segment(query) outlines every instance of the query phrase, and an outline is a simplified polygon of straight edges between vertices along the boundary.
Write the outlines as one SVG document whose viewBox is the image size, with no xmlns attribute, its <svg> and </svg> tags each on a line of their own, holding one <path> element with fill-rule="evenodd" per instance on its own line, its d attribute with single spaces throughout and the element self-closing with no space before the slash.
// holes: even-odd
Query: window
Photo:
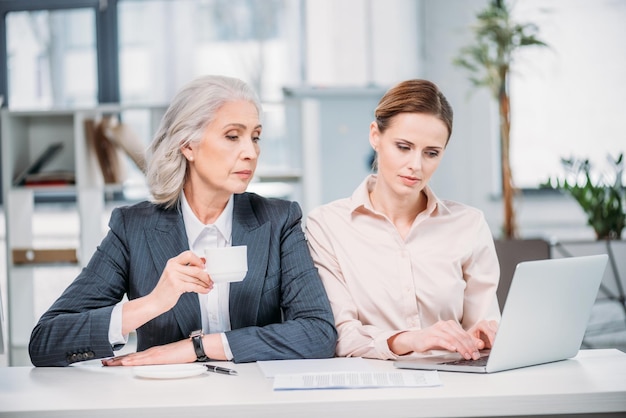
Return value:
<svg viewBox="0 0 626 418">
<path fill-rule="evenodd" d="M 275 175 L 286 179 L 300 170 L 299 139 L 288 140 L 286 129 L 285 109 L 282 100 L 282 87 L 301 84 L 300 58 L 301 38 L 300 15 L 302 2 L 282 0 L 119 0 L 115 2 L 100 2 L 96 0 L 73 0 L 51 5 L 45 0 L 38 0 L 30 3 L 6 5 L 7 53 L 7 92 L 10 109 L 39 109 L 89 107 L 105 102 L 115 102 L 132 106 L 166 106 L 170 99 L 183 84 L 202 74 L 225 74 L 241 78 L 251 84 L 259 94 L 264 106 L 263 122 L 265 127 L 262 145 L 263 154 L 257 173 L 266 180 Z M 144 111 L 130 110 L 122 112 L 121 119 L 132 126 L 147 143 L 156 128 L 154 121 Z M 141 183 L 142 176 L 131 164 L 131 181 Z"/>
<path fill-rule="evenodd" d="M 286 132 L 285 110 L 282 101 L 282 88 L 286 85 L 300 83 L 295 57 L 299 56 L 299 28 L 289 23 L 299 19 L 299 2 L 282 0 L 158 0 L 136 1 L 127 0 L 118 2 L 120 73 L 120 95 L 122 104 L 167 104 L 169 100 L 183 84 L 202 74 L 224 74 L 241 78 L 251 84 L 259 94 L 265 111 L 263 118 L 264 132 L 261 147 L 263 156 L 259 162 L 258 174 L 296 171 L 300 166 L 298 144 L 288 140 Z M 124 119 L 128 122 L 131 115 L 126 114 Z"/>
<path fill-rule="evenodd" d="M 615 0 L 528 0 L 515 3 L 515 18 L 521 22 L 534 22 L 539 25 L 541 37 L 550 47 L 523 51 L 514 67 L 515 73 L 511 81 L 512 103 L 512 165 L 517 187 L 535 188 L 552 176 L 563 175 L 560 159 L 575 156 L 589 159 L 597 169 L 608 168 L 607 155 L 617 156 L 626 150 L 626 119 L 623 114 L 626 103 L 626 84 L 623 79 L 626 71 L 626 2 Z"/>
<path fill-rule="evenodd" d="M 11 12 L 6 15 L 7 43 L 8 89 L 11 109 L 25 109 L 79 106 L 88 106 L 97 104 L 97 81 L 94 9 L 72 9 L 53 11 L 27 11 Z"/>
<path fill-rule="evenodd" d="M 187 81 L 202 74 L 226 74 L 242 78 L 254 87 L 263 101 L 282 100 L 282 87 L 287 84 L 300 83 L 299 74 L 293 67 L 294 57 L 299 55 L 298 45 L 299 31 L 286 22 L 297 19 L 299 12 L 298 3 L 281 0 L 181 0 L 176 2 L 165 0 L 122 1 L 118 4 L 119 16 L 119 32 L 121 99 L 123 103 L 164 103 Z"/>
</svg>

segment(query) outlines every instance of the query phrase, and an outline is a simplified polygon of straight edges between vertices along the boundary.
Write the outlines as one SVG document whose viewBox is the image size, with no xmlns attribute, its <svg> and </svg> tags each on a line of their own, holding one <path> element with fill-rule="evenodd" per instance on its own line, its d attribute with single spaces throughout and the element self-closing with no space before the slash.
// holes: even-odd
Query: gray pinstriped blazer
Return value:
<svg viewBox="0 0 626 418">
<path fill-rule="evenodd" d="M 230 283 L 230 314 L 232 331 L 226 333 L 235 362 L 247 362 L 260 360 L 302 358 L 321 358 L 333 356 L 337 337 L 331 309 L 322 283 L 312 262 L 301 225 L 301 209 L 297 203 L 276 199 L 267 199 L 252 193 L 235 194 L 233 220 L 232 245 L 248 245 L 248 273 L 242 282 Z M 189 248 L 181 213 L 176 208 L 167 210 L 151 203 L 144 202 L 132 206 L 115 209 L 111 216 L 108 233 L 85 268 L 38 322 L 32 333 L 29 348 L 31 360 L 35 366 L 65 366 L 73 362 L 113 356 L 113 350 L 107 338 L 112 308 L 127 294 L 130 300 L 146 295 L 155 287 L 168 260 Z M 138 351 L 187 338 L 190 332 L 201 327 L 200 307 L 196 293 L 187 293 L 182 295 L 173 309 L 155 318 L 137 329 Z"/>
</svg>

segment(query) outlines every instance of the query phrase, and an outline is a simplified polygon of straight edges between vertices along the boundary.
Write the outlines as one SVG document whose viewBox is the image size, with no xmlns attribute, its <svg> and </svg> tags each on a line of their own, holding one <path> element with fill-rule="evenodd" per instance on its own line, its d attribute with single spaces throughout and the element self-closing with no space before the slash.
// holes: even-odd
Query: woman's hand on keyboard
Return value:
<svg viewBox="0 0 626 418">
<path fill-rule="evenodd" d="M 470 327 L 469 333 L 475 337 L 483 342 L 483 347 L 480 349 L 488 349 L 492 348 L 496 333 L 498 329 L 498 322 L 493 320 L 490 321 L 484 320 L 479 322 L 471 328 Z"/>
<path fill-rule="evenodd" d="M 466 359 L 476 359 L 480 358 L 480 350 L 485 347 L 485 342 L 477 335 L 464 330 L 456 321 L 448 320 L 450 321 L 440 321 L 429 327 L 419 330 L 402 332 L 395 335 L 388 339 L 388 343 L 391 350 L 398 355 L 403 355 L 411 352 L 415 352 L 419 353 L 431 350 L 446 350 L 459 353 Z"/>
</svg>

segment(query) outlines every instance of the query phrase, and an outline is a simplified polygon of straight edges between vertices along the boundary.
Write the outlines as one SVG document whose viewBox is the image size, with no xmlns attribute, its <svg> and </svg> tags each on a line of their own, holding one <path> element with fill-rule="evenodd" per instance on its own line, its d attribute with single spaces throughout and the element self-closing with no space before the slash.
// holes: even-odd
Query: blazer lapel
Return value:
<svg viewBox="0 0 626 418">
<path fill-rule="evenodd" d="M 248 272 L 243 281 L 231 283 L 229 298 L 232 330 L 249 325 L 257 323 L 257 315 L 268 264 L 270 229 L 270 222 L 260 224 L 253 210 L 249 195 L 247 193 L 235 195 L 232 236 L 232 245 L 247 245 Z"/>
<path fill-rule="evenodd" d="M 159 274 L 163 271 L 168 260 L 189 249 L 188 241 L 184 227 L 182 215 L 176 208 L 162 211 L 160 216 L 154 229 L 146 231 L 146 237 L 151 254 L 156 270 Z M 180 329 L 181 333 L 186 336 L 191 331 L 201 328 L 200 306 L 197 294 L 189 292 L 181 295 L 177 303 L 172 310 Z"/>
</svg>

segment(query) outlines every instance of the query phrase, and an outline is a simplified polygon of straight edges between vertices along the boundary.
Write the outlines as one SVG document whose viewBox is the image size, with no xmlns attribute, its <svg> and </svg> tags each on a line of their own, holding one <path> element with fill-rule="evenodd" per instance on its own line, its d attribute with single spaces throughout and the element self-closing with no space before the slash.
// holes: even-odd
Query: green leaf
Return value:
<svg viewBox="0 0 626 418">
<path fill-rule="evenodd" d="M 565 170 L 574 181 L 568 181 L 567 177 L 561 181 L 559 178 L 547 180 L 549 184 L 556 183 L 555 188 L 567 192 L 576 200 L 587 216 L 587 222 L 594 230 L 599 238 L 619 238 L 626 223 L 626 190 L 623 186 L 621 179 L 624 171 L 622 163 L 623 153 L 614 160 L 609 156 L 616 179 L 612 184 L 600 177 L 594 184 L 592 173 L 592 166 L 589 159 L 573 158 L 561 158 L 561 163 Z"/>
</svg>

